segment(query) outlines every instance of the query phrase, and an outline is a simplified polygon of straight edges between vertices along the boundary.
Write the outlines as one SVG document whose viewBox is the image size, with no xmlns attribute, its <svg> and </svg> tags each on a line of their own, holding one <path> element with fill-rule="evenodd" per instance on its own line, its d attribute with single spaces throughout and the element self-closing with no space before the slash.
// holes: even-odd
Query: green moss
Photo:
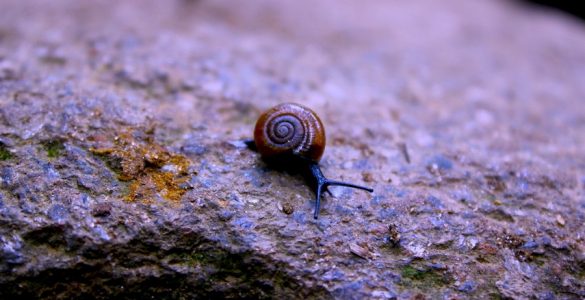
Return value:
<svg viewBox="0 0 585 300">
<path fill-rule="evenodd" d="M 409 265 L 406 265 L 402 270 L 401 274 L 403 278 L 412 279 L 418 279 L 422 278 L 422 274 L 424 274 L 424 272 L 420 271 Z"/>
<path fill-rule="evenodd" d="M 57 140 L 52 140 L 44 143 L 43 146 L 49 158 L 55 158 L 60 156 L 64 149 L 64 146 L 62 142 Z"/>
<path fill-rule="evenodd" d="M 418 269 L 411 265 L 407 265 L 401 269 L 402 284 L 406 286 L 417 287 L 424 289 L 431 289 L 438 286 L 442 286 L 448 283 L 446 277 L 437 270 L 429 269 Z"/>
<path fill-rule="evenodd" d="M 169 255 L 170 262 L 175 263 L 179 263 L 187 265 L 192 267 L 197 265 L 204 264 L 208 264 L 212 262 L 212 261 L 209 256 L 203 253 L 199 252 L 195 252 L 191 253 L 178 253 Z"/>
<path fill-rule="evenodd" d="M 10 152 L 4 144 L 0 143 L 0 161 L 2 161 L 10 159 L 13 157 L 12 153 Z"/>
<path fill-rule="evenodd" d="M 187 255 L 187 261 L 188 261 L 190 265 L 195 265 L 200 263 L 204 263 L 208 261 L 210 259 L 204 254 L 199 252 L 195 252 L 190 255 Z"/>
</svg>

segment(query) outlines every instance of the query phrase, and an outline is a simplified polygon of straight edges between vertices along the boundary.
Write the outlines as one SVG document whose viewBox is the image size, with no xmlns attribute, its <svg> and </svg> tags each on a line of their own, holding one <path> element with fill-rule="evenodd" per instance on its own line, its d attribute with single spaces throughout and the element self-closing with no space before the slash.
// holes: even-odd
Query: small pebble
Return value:
<svg viewBox="0 0 585 300">
<path fill-rule="evenodd" d="M 354 242 L 349 245 L 349 249 L 351 253 L 359 257 L 368 260 L 370 257 L 371 259 L 371 252 L 365 247 L 361 246 Z"/>
<path fill-rule="evenodd" d="M 222 209 L 218 214 L 219 219 L 223 221 L 228 221 L 232 219 L 234 215 L 234 212 L 231 211 L 226 209 Z"/>
<path fill-rule="evenodd" d="M 556 220 L 559 225 L 564 227 L 565 225 L 565 219 L 559 214 L 556 215 Z"/>
<path fill-rule="evenodd" d="M 476 283 L 473 281 L 467 281 L 465 282 L 459 286 L 458 290 L 467 293 L 472 292 L 475 288 L 476 287 Z"/>
<path fill-rule="evenodd" d="M 373 174 L 369 172 L 362 172 L 362 180 L 365 182 L 372 182 L 374 181 Z"/>
<path fill-rule="evenodd" d="M 393 224 L 390 224 L 388 227 L 388 242 L 393 246 L 399 245 L 398 244 L 399 242 L 401 237 L 400 233 L 398 230 L 397 226 Z"/>
<path fill-rule="evenodd" d="M 293 213 L 294 212 L 294 208 L 291 204 L 287 202 L 282 205 L 282 210 L 285 214 L 289 215 Z"/>
<path fill-rule="evenodd" d="M 92 213 L 92 215 L 96 217 L 105 217 L 110 215 L 111 213 L 111 204 L 109 203 L 99 203 L 93 208 Z"/>
</svg>

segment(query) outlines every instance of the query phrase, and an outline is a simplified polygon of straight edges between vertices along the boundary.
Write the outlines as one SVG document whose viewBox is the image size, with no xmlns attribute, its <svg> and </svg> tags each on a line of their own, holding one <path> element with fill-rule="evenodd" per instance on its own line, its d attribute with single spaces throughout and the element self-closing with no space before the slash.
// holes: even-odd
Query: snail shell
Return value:
<svg viewBox="0 0 585 300">
<path fill-rule="evenodd" d="M 285 103 L 276 106 L 263 113 L 259 118 L 256 124 L 254 132 L 254 141 L 258 150 L 263 157 L 267 159 L 292 155 L 308 159 L 314 162 L 318 162 L 323 154 L 325 147 L 325 134 L 323 125 L 320 119 L 313 111 L 306 107 L 292 103 Z"/>
</svg>

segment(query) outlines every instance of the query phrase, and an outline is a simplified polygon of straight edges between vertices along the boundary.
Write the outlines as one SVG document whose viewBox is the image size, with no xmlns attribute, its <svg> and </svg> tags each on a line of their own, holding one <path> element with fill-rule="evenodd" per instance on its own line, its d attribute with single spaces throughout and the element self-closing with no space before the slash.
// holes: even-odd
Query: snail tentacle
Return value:
<svg viewBox="0 0 585 300">
<path fill-rule="evenodd" d="M 373 189 L 371 188 L 366 187 L 350 183 L 343 182 L 337 181 L 329 181 L 324 184 L 327 186 L 342 186 L 354 188 L 364 190 L 369 192 L 373 192 Z"/>
<path fill-rule="evenodd" d="M 322 189 L 326 191 L 331 195 L 328 189 L 329 186 L 342 186 L 364 190 L 372 193 L 374 189 L 366 187 L 350 183 L 338 181 L 330 180 L 325 177 L 322 172 L 318 164 L 314 163 L 311 163 L 310 166 L 311 173 L 315 179 L 317 184 L 316 197 L 316 202 L 314 214 L 314 219 L 318 219 L 320 208 L 320 202 L 322 193 Z"/>
</svg>

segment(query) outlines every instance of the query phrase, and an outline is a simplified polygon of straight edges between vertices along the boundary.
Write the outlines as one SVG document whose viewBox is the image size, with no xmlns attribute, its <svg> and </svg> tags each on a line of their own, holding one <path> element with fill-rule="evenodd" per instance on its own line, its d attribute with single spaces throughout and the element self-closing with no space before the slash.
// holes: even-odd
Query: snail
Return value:
<svg viewBox="0 0 585 300">
<path fill-rule="evenodd" d="M 292 103 L 284 103 L 276 106 L 263 113 L 257 120 L 254 131 L 254 139 L 244 141 L 250 149 L 257 151 L 268 164 L 287 167 L 303 168 L 314 181 L 316 188 L 316 200 L 314 218 L 318 219 L 322 192 L 330 193 L 328 186 L 343 186 L 373 192 L 373 189 L 355 184 L 327 179 L 323 174 L 319 166 L 319 162 L 324 152 L 326 139 L 323 124 L 315 112 L 301 105 Z"/>
</svg>

